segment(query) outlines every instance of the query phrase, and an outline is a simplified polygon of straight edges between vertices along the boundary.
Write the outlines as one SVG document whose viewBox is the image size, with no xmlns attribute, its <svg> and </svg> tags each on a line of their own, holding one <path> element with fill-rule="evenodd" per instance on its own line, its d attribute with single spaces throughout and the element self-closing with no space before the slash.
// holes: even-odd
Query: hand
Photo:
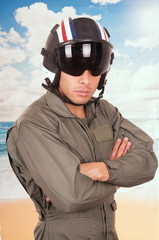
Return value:
<svg viewBox="0 0 159 240">
<path fill-rule="evenodd" d="M 105 164 L 106 163 L 100 162 L 93 162 L 89 163 L 86 163 L 80 164 L 80 172 L 85 175 L 89 177 L 93 180 L 95 181 L 99 181 L 103 182 L 108 180 L 109 176 L 109 173 Z M 131 146 L 131 142 L 129 141 L 127 137 L 126 136 L 123 140 L 119 139 L 118 138 L 115 144 L 111 155 L 110 160 L 113 160 L 119 158 L 127 153 Z M 50 202 L 50 200 L 47 196 L 46 201 L 49 202 Z M 117 186 L 116 185 L 116 189 L 118 189 L 121 187 Z"/>
<path fill-rule="evenodd" d="M 90 163 L 86 163 L 80 164 L 80 172 L 85 175 L 89 177 L 93 180 L 95 181 L 99 181 L 103 182 L 108 180 L 109 176 L 109 173 L 106 166 L 104 162 L 92 162 Z M 48 196 L 46 199 L 46 202 L 50 202 L 50 200 Z"/>
<path fill-rule="evenodd" d="M 50 201 L 49 197 L 46 197 L 46 202 L 50 202 Z"/>
<path fill-rule="evenodd" d="M 131 143 L 126 136 L 123 140 L 119 139 L 118 138 L 115 144 L 111 155 L 110 160 L 113 160 L 121 157 L 125 155 L 130 148 L 131 147 Z"/>
<path fill-rule="evenodd" d="M 121 139 L 117 139 L 117 140 L 114 146 L 111 156 L 110 160 L 113 160 L 119 158 L 124 155 L 125 155 L 128 150 L 129 150 L 131 146 L 131 142 L 127 140 L 129 139 L 126 136 L 123 140 L 123 142 Z M 117 186 L 116 187 L 117 190 L 121 187 Z"/>
<path fill-rule="evenodd" d="M 100 162 L 92 162 L 90 163 L 86 163 L 80 164 L 80 172 L 85 175 L 89 177 L 93 180 L 95 181 L 99 181 L 103 182 L 108 180 L 109 178 L 109 173 L 107 168 L 105 164 L 106 163 Z M 129 142 L 127 137 L 126 136 L 123 140 L 123 142 L 121 139 L 117 139 L 117 140 L 114 146 L 111 156 L 110 160 L 115 160 L 113 159 L 119 158 L 124 155 L 125 155 L 128 149 L 130 149 L 131 145 L 131 143 Z"/>
<path fill-rule="evenodd" d="M 103 182 L 107 181 L 109 177 L 109 173 L 106 166 L 104 162 L 92 162 L 90 163 L 86 163 L 80 164 L 80 172 L 85 175 L 89 177 L 93 180 L 95 181 L 99 181 Z"/>
</svg>

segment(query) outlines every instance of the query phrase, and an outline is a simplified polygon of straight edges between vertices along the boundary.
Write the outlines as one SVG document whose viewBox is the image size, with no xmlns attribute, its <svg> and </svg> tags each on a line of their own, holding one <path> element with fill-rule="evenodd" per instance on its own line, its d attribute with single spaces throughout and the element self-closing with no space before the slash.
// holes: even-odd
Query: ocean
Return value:
<svg viewBox="0 0 159 240">
<path fill-rule="evenodd" d="M 12 126 L 14 122 L 0 122 L 0 199 L 10 199 L 27 198 L 28 196 L 16 177 L 9 163 L 6 146 L 6 138 L 7 130 Z"/>
<path fill-rule="evenodd" d="M 6 155 L 7 153 L 6 145 L 5 142 L 7 130 L 12 126 L 14 122 L 0 122 L 0 156 Z"/>
<path fill-rule="evenodd" d="M 10 166 L 7 153 L 6 144 L 6 138 L 7 130 L 12 126 L 13 122 L 0 122 L 0 199 L 10 199 L 27 198 L 28 196 L 27 194 L 17 179 Z M 132 122 L 145 131 L 154 139 L 154 150 L 158 159 L 159 159 L 159 119 L 131 119 Z M 157 172 L 155 179 L 152 181 L 148 183 L 135 187 L 136 188 L 141 187 L 141 186 L 145 188 L 145 192 L 147 192 L 146 190 L 150 188 L 155 187 L 156 191 L 155 198 L 159 196 L 158 183 L 159 185 L 159 175 Z M 132 187 L 128 189 L 122 188 L 118 190 L 119 193 L 123 193 L 126 191 L 131 191 Z"/>
</svg>

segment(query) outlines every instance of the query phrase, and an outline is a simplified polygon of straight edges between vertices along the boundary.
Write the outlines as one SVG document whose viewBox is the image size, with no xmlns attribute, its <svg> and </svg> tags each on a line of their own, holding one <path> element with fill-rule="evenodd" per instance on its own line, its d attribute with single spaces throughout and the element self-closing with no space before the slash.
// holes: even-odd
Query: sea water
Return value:
<svg viewBox="0 0 159 240">
<path fill-rule="evenodd" d="M 17 198 L 25 198 L 29 196 L 27 194 L 21 185 L 13 172 L 9 163 L 6 146 L 6 138 L 7 130 L 12 126 L 13 122 L 0 122 L 0 199 Z M 159 159 L 159 119 L 131 119 L 132 122 L 145 131 L 154 139 L 154 150 L 158 159 Z M 159 183 L 159 174 L 156 174 L 156 176 L 154 180 L 142 185 L 141 186 L 145 188 L 152 188 L 156 187 L 156 196 L 151 196 L 154 197 L 159 197 L 158 185 Z M 121 188 L 117 191 L 120 193 L 124 193 L 126 191 L 131 191 L 132 188 L 127 189 L 123 188 Z"/>
<path fill-rule="evenodd" d="M 13 122 L 0 122 L 0 199 L 8 199 L 21 198 L 25 198 L 29 196 L 27 194 L 19 182 L 14 173 L 10 165 L 7 153 L 6 144 L 6 139 L 7 131 L 13 124 Z"/>
</svg>

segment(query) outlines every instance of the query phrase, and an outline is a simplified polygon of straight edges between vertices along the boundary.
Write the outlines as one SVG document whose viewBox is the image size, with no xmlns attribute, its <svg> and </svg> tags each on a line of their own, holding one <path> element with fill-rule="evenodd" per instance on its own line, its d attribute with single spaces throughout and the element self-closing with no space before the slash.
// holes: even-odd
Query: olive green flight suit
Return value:
<svg viewBox="0 0 159 240">
<path fill-rule="evenodd" d="M 59 97 L 48 91 L 46 94 L 29 106 L 13 125 L 8 132 L 7 146 L 10 162 L 13 169 L 18 178 L 32 199 L 39 214 L 39 221 L 34 232 L 36 240 L 118 240 L 115 228 L 115 217 L 116 203 L 114 199 L 114 193 L 117 191 L 115 186 L 128 187 L 135 186 L 144 183 L 153 179 L 157 166 L 157 160 L 152 148 L 153 140 L 145 133 L 129 121 L 123 118 L 116 108 L 104 100 L 100 100 L 95 109 L 95 104 L 86 105 L 86 111 L 87 119 L 82 120 L 72 114 Z M 88 177 L 80 173 L 80 163 L 104 161 L 110 174 L 109 180 L 105 182 L 94 181 Z M 123 138 L 128 137 L 132 144 L 131 149 L 125 155 L 118 159 L 111 161 L 110 158 L 114 144 L 117 138 Z M 50 197 L 51 203 L 46 203 L 46 197 Z"/>
</svg>

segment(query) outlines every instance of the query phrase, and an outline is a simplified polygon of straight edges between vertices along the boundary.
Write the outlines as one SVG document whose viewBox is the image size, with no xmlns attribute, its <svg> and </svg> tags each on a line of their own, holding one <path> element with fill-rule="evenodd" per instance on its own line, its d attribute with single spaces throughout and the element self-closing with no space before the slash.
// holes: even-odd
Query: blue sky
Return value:
<svg viewBox="0 0 159 240">
<path fill-rule="evenodd" d="M 125 117 L 132 118 L 148 118 L 159 117 L 159 81 L 158 82 L 159 69 L 159 2 L 155 0 L 150 1 L 146 0 L 82 0 L 79 1 L 69 0 L 56 1 L 52 0 L 44 1 L 22 0 L 0 0 L 0 49 L 1 53 L 0 60 L 0 87 L 1 91 L 0 98 L 0 121 L 15 120 L 24 109 L 33 101 L 43 94 L 46 91 L 40 86 L 47 74 L 42 69 L 42 57 L 40 54 L 41 49 L 45 44 L 49 32 L 56 22 L 60 21 L 65 17 L 69 16 L 76 17 L 80 15 L 86 15 L 92 17 L 109 30 L 111 36 L 110 41 L 114 45 L 115 59 L 108 77 L 108 82 L 104 97 L 118 107 Z"/>
</svg>

